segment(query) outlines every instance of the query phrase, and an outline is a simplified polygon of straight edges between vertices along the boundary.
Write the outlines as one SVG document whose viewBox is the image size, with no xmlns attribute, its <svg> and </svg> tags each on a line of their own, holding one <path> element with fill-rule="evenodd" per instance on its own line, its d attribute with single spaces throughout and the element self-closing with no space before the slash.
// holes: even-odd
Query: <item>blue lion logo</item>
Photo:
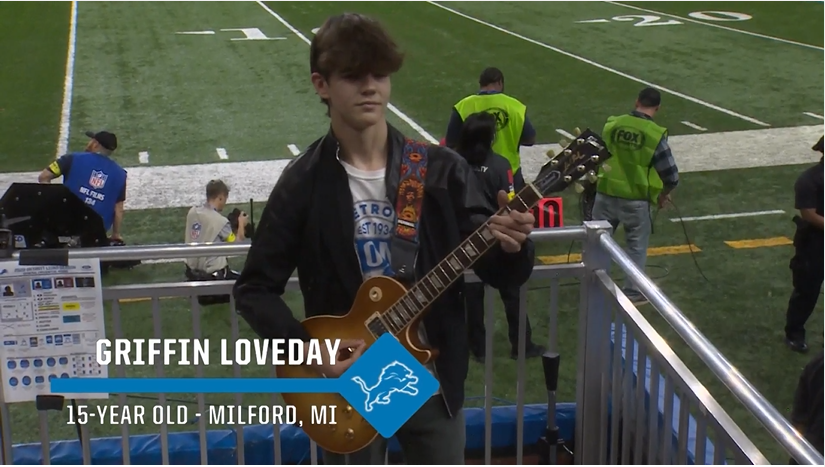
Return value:
<svg viewBox="0 0 825 467">
<path fill-rule="evenodd" d="M 408 367 L 399 361 L 396 361 L 383 368 L 375 385 L 371 387 L 367 386 L 366 382 L 359 376 L 352 377 L 351 380 L 358 384 L 361 390 L 367 397 L 365 403 L 365 408 L 366 412 L 371 412 L 375 404 L 386 405 L 390 403 L 392 394 L 398 392 L 412 396 L 418 395 L 418 390 L 415 386 L 419 380 Z"/>
</svg>

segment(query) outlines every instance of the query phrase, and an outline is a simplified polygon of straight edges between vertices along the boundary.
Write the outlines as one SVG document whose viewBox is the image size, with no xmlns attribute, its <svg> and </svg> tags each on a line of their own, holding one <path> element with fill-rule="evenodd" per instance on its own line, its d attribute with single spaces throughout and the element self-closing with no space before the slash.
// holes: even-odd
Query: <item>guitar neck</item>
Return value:
<svg viewBox="0 0 825 467">
<path fill-rule="evenodd" d="M 414 320 L 424 313 L 433 302 L 460 277 L 485 253 L 498 242 L 489 229 L 490 219 L 469 236 L 452 252 L 413 286 L 408 291 L 400 300 L 382 314 L 383 319 L 393 334 L 398 334 Z M 497 214 L 502 214 L 514 210 L 520 212 L 527 212 L 535 206 L 543 195 L 531 184 L 527 184 L 508 204 L 505 208 L 500 209 Z"/>
</svg>

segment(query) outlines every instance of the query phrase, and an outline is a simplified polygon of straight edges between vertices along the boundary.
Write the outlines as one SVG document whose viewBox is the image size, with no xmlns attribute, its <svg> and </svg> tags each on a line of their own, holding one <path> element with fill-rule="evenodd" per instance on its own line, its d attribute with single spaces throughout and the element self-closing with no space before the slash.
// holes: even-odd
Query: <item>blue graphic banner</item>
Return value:
<svg viewBox="0 0 825 467">
<path fill-rule="evenodd" d="M 84 393 L 338 393 L 385 438 L 391 438 L 401 426 L 437 392 L 439 384 L 432 374 L 405 349 L 392 334 L 384 334 L 339 378 L 118 378 L 77 378 L 55 379 L 50 382 L 51 392 L 59 394 Z"/>
<path fill-rule="evenodd" d="M 315 378 L 310 379 L 264 378 L 108 378 L 104 379 L 84 378 L 73 378 L 61 379 L 57 378 L 51 381 L 51 392 L 56 393 L 146 393 L 154 394 L 167 393 L 341 393 L 341 379 Z"/>
</svg>

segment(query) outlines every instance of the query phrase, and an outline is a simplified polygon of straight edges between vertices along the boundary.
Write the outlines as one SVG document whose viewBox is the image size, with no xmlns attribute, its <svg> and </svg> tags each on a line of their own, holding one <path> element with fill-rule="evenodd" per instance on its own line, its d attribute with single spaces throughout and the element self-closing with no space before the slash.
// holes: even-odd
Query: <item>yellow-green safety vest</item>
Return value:
<svg viewBox="0 0 825 467">
<path fill-rule="evenodd" d="M 609 117 L 602 133 L 602 137 L 613 157 L 608 162 L 612 170 L 608 172 L 600 171 L 597 184 L 597 191 L 606 195 L 631 200 L 647 200 L 656 202 L 663 188 L 663 183 L 652 164 L 652 158 L 661 139 L 668 130 L 649 119 L 628 115 Z"/>
<path fill-rule="evenodd" d="M 492 147 L 493 151 L 505 157 L 510 163 L 514 173 L 520 169 L 519 145 L 526 117 L 526 106 L 518 100 L 503 93 L 473 94 L 464 98 L 454 106 L 463 121 L 470 115 L 479 112 L 487 112 L 492 114 L 496 117 L 497 125 L 496 137 Z"/>
</svg>

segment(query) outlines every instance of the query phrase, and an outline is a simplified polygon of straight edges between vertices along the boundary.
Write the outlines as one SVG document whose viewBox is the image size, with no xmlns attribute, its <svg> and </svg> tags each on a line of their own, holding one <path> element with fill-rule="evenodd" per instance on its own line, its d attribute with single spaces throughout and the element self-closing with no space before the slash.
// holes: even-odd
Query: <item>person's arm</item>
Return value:
<svg viewBox="0 0 825 467">
<path fill-rule="evenodd" d="M 244 225 L 241 219 L 244 216 L 239 216 L 238 220 L 239 226 L 237 234 L 233 230 L 230 222 L 228 219 L 219 233 L 217 240 L 228 243 L 232 243 L 238 241 L 242 241 L 245 239 L 244 232 Z"/>
<path fill-rule="evenodd" d="M 115 206 L 114 218 L 112 228 L 112 233 L 111 238 L 117 240 L 122 240 L 121 229 L 122 224 L 124 215 L 124 208 L 126 196 L 126 183 L 125 183 L 118 197 L 117 202 Z"/>
<path fill-rule="evenodd" d="M 249 249 L 244 267 L 234 285 L 233 290 L 237 311 L 256 333 L 263 338 L 298 338 L 306 341 L 311 338 L 282 297 L 289 279 L 296 268 L 308 209 L 306 191 L 300 176 L 293 176 L 291 170 L 300 159 L 294 159 L 283 172 L 272 191 L 265 207 L 255 236 Z"/>
<path fill-rule="evenodd" d="M 800 217 L 809 224 L 820 230 L 823 230 L 823 216 L 816 213 L 817 197 L 817 188 L 808 175 L 810 173 L 806 171 L 802 176 L 798 178 L 794 186 L 795 196 L 795 207 L 800 213 Z"/>
<path fill-rule="evenodd" d="M 445 138 L 445 143 L 447 147 L 455 149 L 458 143 L 463 125 L 463 121 L 455 106 L 452 110 Z"/>
<path fill-rule="evenodd" d="M 525 115 L 525 120 L 523 126 L 522 133 L 520 138 L 519 145 L 524 146 L 534 146 L 536 139 L 536 131 L 534 127 L 526 114 Z"/>
<path fill-rule="evenodd" d="M 451 175 L 450 193 L 456 210 L 455 214 L 462 239 L 466 239 L 499 210 L 498 206 L 492 205 L 485 195 L 479 180 L 471 171 L 469 164 L 461 156 L 455 155 L 457 160 Z M 534 245 L 528 237 L 517 253 L 507 253 L 499 243 L 494 246 L 474 264 L 473 270 L 483 282 L 497 289 L 514 286 L 520 286 L 528 280 L 532 272 L 535 258 Z"/>
<path fill-rule="evenodd" d="M 71 167 L 73 157 L 70 153 L 62 156 L 53 162 L 38 175 L 38 182 L 48 184 L 54 179 L 68 174 Z"/>
<path fill-rule="evenodd" d="M 679 172 L 668 141 L 666 133 L 660 140 L 654 152 L 651 162 L 653 168 L 658 174 L 663 183 L 663 189 L 659 196 L 659 208 L 663 207 L 665 202 L 669 199 L 669 196 L 679 183 Z"/>
</svg>

